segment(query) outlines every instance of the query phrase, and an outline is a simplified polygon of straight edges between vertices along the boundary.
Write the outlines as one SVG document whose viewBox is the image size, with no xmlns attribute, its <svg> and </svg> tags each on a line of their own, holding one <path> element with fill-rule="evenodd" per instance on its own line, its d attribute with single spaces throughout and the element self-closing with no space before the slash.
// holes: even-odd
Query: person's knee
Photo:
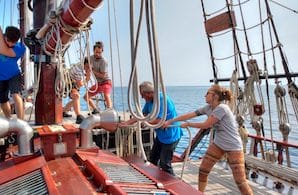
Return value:
<svg viewBox="0 0 298 195">
<path fill-rule="evenodd" d="M 83 97 L 84 100 L 87 101 L 87 95 L 86 93 Z"/>
<path fill-rule="evenodd" d="M 74 99 L 75 100 L 80 98 L 80 95 L 78 91 L 77 90 L 73 90 L 72 92 L 71 90 L 71 95 L 70 95 L 72 99 Z"/>
<path fill-rule="evenodd" d="M 110 94 L 108 93 L 104 93 L 104 97 L 106 100 L 110 99 Z"/>
</svg>

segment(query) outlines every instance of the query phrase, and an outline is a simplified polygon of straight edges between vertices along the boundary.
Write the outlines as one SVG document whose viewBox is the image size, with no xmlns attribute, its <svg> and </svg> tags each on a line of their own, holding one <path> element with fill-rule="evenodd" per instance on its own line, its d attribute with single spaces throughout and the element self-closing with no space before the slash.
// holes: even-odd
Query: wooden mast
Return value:
<svg viewBox="0 0 298 195">
<path fill-rule="evenodd" d="M 46 54 L 42 51 L 40 47 L 35 47 L 35 56 L 39 56 L 39 60 L 43 60 L 37 65 L 37 69 L 41 68 L 39 87 L 35 102 L 35 124 L 56 124 L 62 122 L 62 99 L 57 97 L 55 94 L 55 85 L 56 69 L 56 65 L 41 59 L 47 59 Z M 46 7 L 47 3 L 47 0 L 40 0 L 38 1 L 33 1 L 33 23 L 34 29 L 40 29 L 44 24 L 45 18 L 47 13 L 45 13 L 47 9 Z"/>
</svg>

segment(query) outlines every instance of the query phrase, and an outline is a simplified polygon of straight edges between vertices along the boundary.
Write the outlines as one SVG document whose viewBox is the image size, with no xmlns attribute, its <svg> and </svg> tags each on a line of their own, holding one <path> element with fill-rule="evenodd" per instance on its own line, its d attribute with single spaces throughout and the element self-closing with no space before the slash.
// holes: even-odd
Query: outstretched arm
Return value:
<svg viewBox="0 0 298 195">
<path fill-rule="evenodd" d="M 125 121 L 119 123 L 119 127 L 125 127 L 129 125 L 131 125 L 137 122 L 138 121 L 134 118 L 130 119 L 126 121 Z"/>
<path fill-rule="evenodd" d="M 198 115 L 194 112 L 191 112 L 184 114 L 172 119 L 168 120 L 164 123 L 163 128 L 165 128 L 172 124 L 173 123 L 179 121 L 184 121 L 197 116 Z"/>
<path fill-rule="evenodd" d="M 181 125 L 182 128 L 190 127 L 202 129 L 206 129 L 212 127 L 217 121 L 218 123 L 218 119 L 212 115 L 210 116 L 209 116 L 207 120 L 203 122 L 197 123 L 199 122 L 186 122 L 182 124 Z"/>
</svg>

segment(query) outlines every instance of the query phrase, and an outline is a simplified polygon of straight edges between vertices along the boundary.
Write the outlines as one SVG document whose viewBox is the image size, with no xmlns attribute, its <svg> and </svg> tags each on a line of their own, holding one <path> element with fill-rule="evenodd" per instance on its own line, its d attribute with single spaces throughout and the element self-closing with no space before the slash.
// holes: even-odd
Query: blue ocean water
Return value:
<svg viewBox="0 0 298 195">
<path fill-rule="evenodd" d="M 205 95 L 207 90 L 210 86 L 170 86 L 166 88 L 167 94 L 172 98 L 175 104 L 178 115 L 184 113 L 193 111 L 196 109 L 205 105 Z M 275 86 L 270 86 L 269 91 L 269 98 L 271 109 L 272 131 L 273 138 L 276 140 L 282 140 L 282 135 L 278 129 L 278 115 L 275 101 L 274 90 Z M 114 87 L 112 94 L 113 104 L 115 109 L 119 112 L 128 111 L 127 98 L 127 87 L 122 88 L 120 87 Z M 291 107 L 291 103 L 290 99 L 287 99 L 288 109 L 290 121 L 292 129 L 289 135 L 289 142 L 298 145 L 298 124 L 293 110 Z M 197 147 L 190 157 L 196 159 L 202 156 L 208 146 L 209 138 L 208 138 Z M 181 153 L 184 151 L 188 144 L 189 137 L 187 132 L 185 131 L 184 135 L 181 140 L 177 148 L 177 153 Z M 263 115 L 264 121 L 265 133 L 265 137 L 270 138 L 271 136 L 271 129 L 270 131 L 268 108 Z M 298 158 L 298 149 L 290 149 L 291 159 L 293 167 L 298 167 Z M 255 134 L 255 132 L 247 121 L 246 126 L 250 134 Z M 81 110 L 87 110 L 86 102 L 82 98 L 81 103 Z M 265 94 L 265 88 L 262 89 L 265 104 L 267 108 L 268 103 L 268 99 Z M 201 121 L 207 119 L 204 115 L 193 119 L 193 121 Z M 264 149 L 267 150 L 271 149 L 271 143 L 264 144 Z M 193 137 L 198 129 L 191 129 L 192 135 Z M 99 102 L 99 106 L 102 110 L 104 107 L 103 102 Z M 86 92 L 83 88 L 80 92 L 82 95 Z M 246 149 L 249 150 L 249 144 Z"/>
</svg>

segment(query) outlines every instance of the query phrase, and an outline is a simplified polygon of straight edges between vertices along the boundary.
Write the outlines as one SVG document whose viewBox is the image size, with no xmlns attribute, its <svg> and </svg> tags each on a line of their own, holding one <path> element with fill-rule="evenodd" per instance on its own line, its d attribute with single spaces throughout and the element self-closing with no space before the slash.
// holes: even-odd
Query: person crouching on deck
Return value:
<svg viewBox="0 0 298 195">
<path fill-rule="evenodd" d="M 96 107 L 95 103 L 93 102 L 91 98 L 97 94 L 103 92 L 106 105 L 107 109 L 112 108 L 112 103 L 110 95 L 112 87 L 112 83 L 110 78 L 108 74 L 108 64 L 106 60 L 103 56 L 103 49 L 104 45 L 100 40 L 98 43 L 97 41 L 93 47 L 94 55 L 90 56 L 90 64 L 97 81 L 97 86 L 96 84 L 92 86 L 91 87 L 88 91 L 88 96 L 87 93 L 84 96 L 84 98 L 93 110 L 91 114 L 95 114 L 99 113 L 99 111 Z"/>
<path fill-rule="evenodd" d="M 86 80 L 89 80 L 90 74 L 90 72 L 87 57 L 84 61 L 84 71 L 81 65 L 82 64 L 76 64 L 72 66 L 69 70 L 70 78 L 72 87 L 69 96 L 71 99 L 63 108 L 63 117 L 71 117 L 71 115 L 67 113 L 73 107 L 75 113 L 77 117 L 76 118 L 76 123 L 79 124 L 85 119 L 81 113 L 80 106 L 80 98 L 79 89 L 84 85 L 83 81 L 84 77 L 84 72 L 85 69 L 86 76 Z"/>
<path fill-rule="evenodd" d="M 204 192 L 207 184 L 208 175 L 215 163 L 222 158 L 226 152 L 228 161 L 228 162 L 232 170 L 235 181 L 242 195 L 243 194 L 254 194 L 247 182 L 244 163 L 244 156 L 242 142 L 239 134 L 236 120 L 231 110 L 227 104 L 223 103 L 223 101 L 232 101 L 232 94 L 230 90 L 223 88 L 218 85 L 214 85 L 206 92 L 205 98 L 207 105 L 192 112 L 187 113 L 165 122 L 164 127 L 166 127 L 176 121 L 184 121 L 197 116 L 204 115 L 208 116 L 207 120 L 203 122 L 186 122 L 181 124 L 182 128 L 190 127 L 202 129 L 213 128 L 215 131 L 215 137 L 213 142 L 209 146 L 199 168 L 198 187 L 200 191 Z"/>
<path fill-rule="evenodd" d="M 18 60 L 24 55 L 26 49 L 23 43 L 18 41 L 21 35 L 19 29 L 13 26 L 7 26 L 4 35 L 0 26 L 0 102 L 2 110 L 4 114 L 7 118 L 11 118 L 11 107 L 9 101 L 9 93 L 11 94 L 15 104 L 16 114 L 19 119 L 24 119 L 24 111 L 23 100 L 21 94 L 22 89 L 21 72 L 20 68 L 18 64 Z"/>
</svg>

